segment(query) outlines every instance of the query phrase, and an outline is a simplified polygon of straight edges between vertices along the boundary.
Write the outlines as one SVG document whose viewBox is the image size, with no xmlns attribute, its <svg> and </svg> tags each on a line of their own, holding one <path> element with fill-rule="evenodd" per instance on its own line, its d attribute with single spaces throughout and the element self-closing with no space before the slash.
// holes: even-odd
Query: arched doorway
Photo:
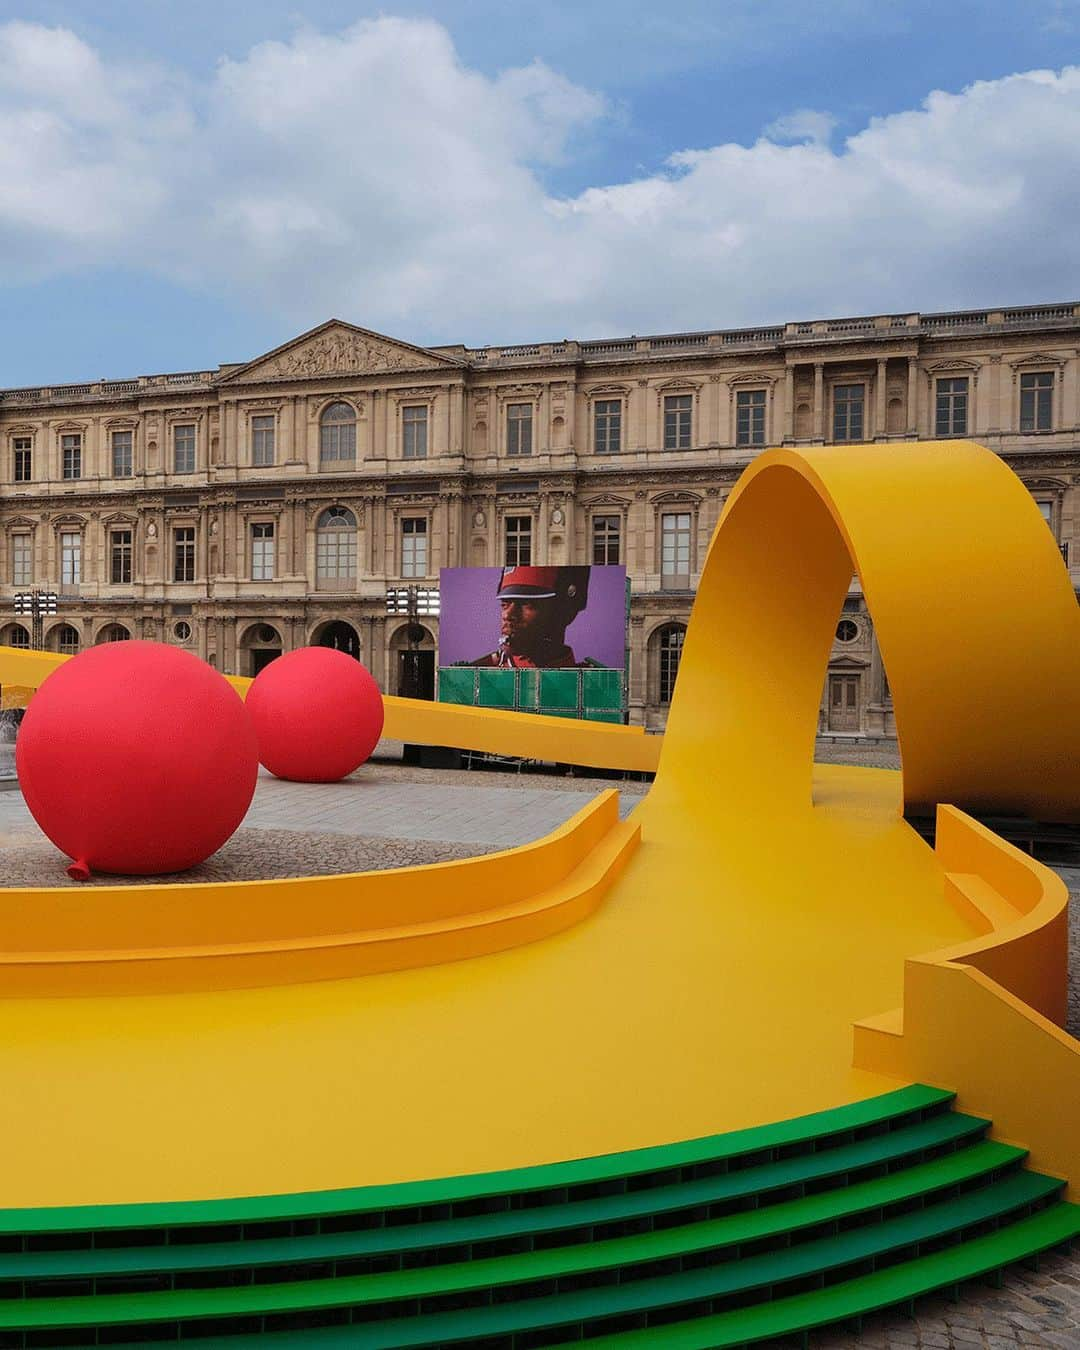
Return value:
<svg viewBox="0 0 1080 1350">
<path fill-rule="evenodd" d="M 270 623 L 259 622 L 249 626 L 241 636 L 240 649 L 245 653 L 244 662 L 247 668 L 246 673 L 254 677 L 272 661 L 282 654 L 283 644 L 279 631 Z"/>
<path fill-rule="evenodd" d="M 315 631 L 313 638 L 315 644 L 342 651 L 354 659 L 360 660 L 360 638 L 355 628 L 347 622 L 339 620 L 329 622 Z"/>
<path fill-rule="evenodd" d="M 410 624 L 404 624 L 395 631 L 390 642 L 390 685 L 400 697 L 433 700 L 435 696 L 435 642 L 431 632 L 424 626 L 417 623 L 415 632 L 410 632 Z"/>
</svg>

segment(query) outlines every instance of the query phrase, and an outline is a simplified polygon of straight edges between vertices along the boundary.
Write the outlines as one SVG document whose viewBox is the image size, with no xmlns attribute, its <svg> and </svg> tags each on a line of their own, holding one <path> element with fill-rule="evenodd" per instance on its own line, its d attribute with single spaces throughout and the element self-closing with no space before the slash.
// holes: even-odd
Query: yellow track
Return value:
<svg viewBox="0 0 1080 1350">
<path fill-rule="evenodd" d="M 506 950 L 352 978 L 293 966 L 262 988 L 242 988 L 240 953 L 226 978 L 206 976 L 222 954 L 197 950 L 210 925 L 183 933 L 188 947 L 173 992 L 86 994 L 96 906 L 114 903 L 104 891 L 83 892 L 86 964 L 65 947 L 70 997 L 41 997 L 0 985 L 0 1064 L 9 1104 L 2 1129 L 5 1206 L 190 1198 L 326 1188 L 507 1167 L 669 1141 L 804 1114 L 886 1090 L 918 1076 L 955 1088 L 1036 1150 L 1036 1164 L 1080 1176 L 1080 1055 L 1044 1014 L 1059 1015 L 1060 998 L 1034 1011 L 1023 999 L 1030 987 L 1063 988 L 1062 886 L 1046 872 L 957 817 L 950 852 L 937 857 L 901 819 L 902 799 L 1075 819 L 1080 798 L 1080 631 L 1075 600 L 1050 535 L 1019 481 L 989 452 L 960 443 L 768 453 L 748 471 L 727 506 L 702 578 L 656 782 L 617 847 L 614 820 L 585 860 L 566 855 L 540 889 L 581 888 L 584 867 L 607 846 L 602 903 L 562 931 L 523 928 Z M 905 775 L 812 767 L 813 734 L 831 635 L 854 565 L 869 599 L 894 694 Z M 598 763 L 592 732 L 560 721 L 445 709 L 391 705 L 387 731 L 401 737 Z M 0 904 L 6 951 L 42 951 L 56 927 L 19 918 L 56 902 L 47 893 L 7 892 Z M 56 659 L 4 651 L 0 682 L 36 687 Z M 134 899 L 109 946 L 146 957 L 148 942 Z M 514 896 L 480 893 L 448 922 L 484 923 Z M 639 733 L 607 729 L 610 763 L 655 749 Z M 137 895 L 183 927 L 184 891 L 148 887 Z M 314 881 L 276 883 L 312 929 Z M 222 885 L 215 899 L 235 915 L 255 892 Z M 404 882 L 423 897 L 437 876 L 418 868 Z M 177 963 L 167 930 L 147 960 Z"/>
</svg>

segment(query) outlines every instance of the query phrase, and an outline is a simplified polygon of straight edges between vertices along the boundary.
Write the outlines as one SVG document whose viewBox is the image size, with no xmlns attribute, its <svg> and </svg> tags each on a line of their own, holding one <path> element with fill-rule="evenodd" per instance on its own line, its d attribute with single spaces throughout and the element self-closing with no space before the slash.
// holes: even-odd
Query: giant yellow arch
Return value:
<svg viewBox="0 0 1080 1350">
<path fill-rule="evenodd" d="M 705 808 L 723 795 L 760 805 L 809 798 L 814 737 L 827 657 L 853 570 L 861 578 L 888 673 L 903 761 L 904 800 L 909 809 L 933 810 L 937 803 L 1059 820 L 1080 818 L 1080 610 L 1056 545 L 1027 489 L 996 455 L 969 442 L 769 451 L 745 472 L 727 504 L 704 567 L 671 711 L 657 785 Z"/>
</svg>

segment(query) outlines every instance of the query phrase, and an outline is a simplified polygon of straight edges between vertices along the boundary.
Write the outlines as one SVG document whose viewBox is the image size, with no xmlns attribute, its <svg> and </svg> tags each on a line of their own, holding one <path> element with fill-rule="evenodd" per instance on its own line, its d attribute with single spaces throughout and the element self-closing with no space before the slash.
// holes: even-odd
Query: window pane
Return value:
<svg viewBox="0 0 1080 1350">
<path fill-rule="evenodd" d="M 661 564 L 662 584 L 667 587 L 685 589 L 690 585 L 691 539 L 691 517 L 689 513 L 665 513 L 662 517 L 661 544 Z"/>
<path fill-rule="evenodd" d="M 12 534 L 12 581 L 15 586 L 32 584 L 32 566 L 31 535 L 28 533 Z"/>
<path fill-rule="evenodd" d="M 1050 430 L 1052 426 L 1052 399 L 1054 376 L 1052 372 L 1022 374 L 1020 383 L 1021 389 L 1020 431 Z"/>
<path fill-rule="evenodd" d="M 82 535 L 77 532 L 63 532 L 60 536 L 61 566 L 61 585 L 68 587 L 77 586 L 81 580 L 81 551 Z"/>
<path fill-rule="evenodd" d="M 402 408 L 403 458 L 424 458 L 427 454 L 428 409 L 424 406 L 411 406 Z"/>
<path fill-rule="evenodd" d="M 401 523 L 401 576 L 406 577 L 425 577 L 427 573 L 427 518 L 404 518 Z"/>
<path fill-rule="evenodd" d="M 252 580 L 272 580 L 274 576 L 274 523 L 256 523 L 252 525 Z"/>
<path fill-rule="evenodd" d="M 195 527 L 182 527 L 173 530 L 174 550 L 174 582 L 189 582 L 195 580 Z"/>
<path fill-rule="evenodd" d="M 81 434 L 63 434 L 61 438 L 62 464 L 62 477 L 67 480 L 79 479 L 82 475 L 82 439 Z"/>
<path fill-rule="evenodd" d="M 863 438 L 863 427 L 865 386 L 862 384 L 836 385 L 833 392 L 834 404 L 834 418 L 833 439 L 837 441 L 857 441 Z"/>
<path fill-rule="evenodd" d="M 685 636 L 685 630 L 678 628 L 671 628 L 663 631 L 660 640 L 660 677 L 659 700 L 660 704 L 671 704 Z"/>
<path fill-rule="evenodd" d="M 936 386 L 935 431 L 938 436 L 962 436 L 967 434 L 968 377 L 939 379 Z"/>
<path fill-rule="evenodd" d="M 13 440 L 14 470 L 14 482 L 28 482 L 32 480 L 32 441 L 30 437 L 18 437 Z"/>
<path fill-rule="evenodd" d="M 507 410 L 507 454 L 512 455 L 530 455 L 532 451 L 532 404 L 509 404 Z"/>
<path fill-rule="evenodd" d="M 349 404 L 338 402 L 329 406 L 324 412 L 320 421 L 320 462 L 354 462 L 356 455 L 356 416 L 354 408 Z"/>
<path fill-rule="evenodd" d="M 195 425 L 174 425 L 173 432 L 174 454 L 174 473 L 192 473 L 195 469 Z"/>
<path fill-rule="evenodd" d="M 742 446 L 765 445 L 765 430 L 766 390 L 738 391 L 736 398 L 736 444 Z"/>
<path fill-rule="evenodd" d="M 665 396 L 664 403 L 664 449 L 682 449 L 689 448 L 691 444 L 692 395 Z"/>
<path fill-rule="evenodd" d="M 506 544 L 505 559 L 506 565 L 531 565 L 531 541 L 532 519 L 527 516 L 507 516 L 505 523 L 505 540 Z"/>
<path fill-rule="evenodd" d="M 251 423 L 252 447 L 252 465 L 257 466 L 272 466 L 275 461 L 275 417 L 271 415 L 252 416 Z"/>
<path fill-rule="evenodd" d="M 621 446 L 621 415 L 622 405 L 620 400 L 600 400 L 594 404 L 594 448 L 596 453 L 605 454 L 619 453 Z"/>
<path fill-rule="evenodd" d="M 133 433 L 129 431 L 113 431 L 111 437 L 112 477 L 127 477 L 133 474 Z"/>
<path fill-rule="evenodd" d="M 621 517 L 617 515 L 602 515 L 593 517 L 593 565 L 614 565 L 619 563 L 621 538 Z"/>
<path fill-rule="evenodd" d="M 110 584 L 129 584 L 132 579 L 132 531 L 128 529 L 114 529 L 110 535 Z"/>
</svg>

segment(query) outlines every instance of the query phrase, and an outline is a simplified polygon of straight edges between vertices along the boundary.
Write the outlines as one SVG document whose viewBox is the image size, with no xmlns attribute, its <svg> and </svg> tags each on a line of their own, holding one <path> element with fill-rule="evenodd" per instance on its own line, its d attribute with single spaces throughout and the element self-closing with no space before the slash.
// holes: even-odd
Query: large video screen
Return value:
<svg viewBox="0 0 1080 1350">
<path fill-rule="evenodd" d="M 625 657 L 626 571 L 622 566 L 517 566 L 502 568 L 443 568 L 440 575 L 439 665 L 529 669 L 592 667 L 623 669 Z"/>
</svg>

